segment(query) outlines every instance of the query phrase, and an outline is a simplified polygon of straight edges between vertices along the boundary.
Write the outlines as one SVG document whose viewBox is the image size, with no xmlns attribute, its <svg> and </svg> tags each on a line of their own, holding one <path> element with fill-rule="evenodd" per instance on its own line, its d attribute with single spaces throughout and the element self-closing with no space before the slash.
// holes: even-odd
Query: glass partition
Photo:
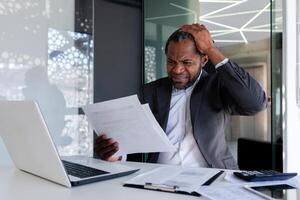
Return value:
<svg viewBox="0 0 300 200">
<path fill-rule="evenodd" d="M 93 18 L 92 14 L 93 0 L 16 0 L 14 1 L 2 1 L 0 4 L 0 23 L 2 28 L 0 32 L 0 99 L 7 100 L 19 100 L 28 99 L 37 101 L 40 107 L 54 141 L 61 155 L 72 155 L 77 154 L 92 155 L 92 132 L 88 127 L 87 121 L 80 109 L 81 106 L 92 102 L 93 98 Z"/>
<path fill-rule="evenodd" d="M 272 126 L 272 143 L 275 144 L 281 145 L 281 149 L 276 148 L 274 144 L 272 148 L 273 158 L 273 166 L 275 166 L 278 162 L 282 163 L 282 157 L 280 157 L 280 161 L 277 155 L 282 155 L 283 155 L 282 150 L 282 144 L 283 138 L 282 140 L 283 129 L 282 125 L 283 121 L 283 112 L 282 101 L 283 97 L 282 84 L 283 84 L 282 77 L 283 69 L 282 71 L 283 60 L 282 53 L 283 55 L 282 46 L 283 19 L 282 6 L 282 0 L 276 0 L 272 1 L 271 24 L 272 22 L 271 31 L 271 41 L 272 39 L 271 45 L 272 49 L 271 60 L 271 82 L 272 100 L 271 98 L 272 118 L 271 124 Z"/>
<path fill-rule="evenodd" d="M 165 1 L 157 0 L 144 0 L 144 29 L 145 27 L 144 36 L 144 43 L 145 47 L 144 52 L 145 56 L 144 69 L 145 73 L 144 75 L 146 83 L 157 79 L 166 76 L 166 71 L 165 64 L 166 62 L 164 54 L 164 46 L 166 41 L 171 33 L 173 32 L 183 24 L 197 22 L 198 18 L 199 2 L 195 0 L 163 0 Z"/>
</svg>

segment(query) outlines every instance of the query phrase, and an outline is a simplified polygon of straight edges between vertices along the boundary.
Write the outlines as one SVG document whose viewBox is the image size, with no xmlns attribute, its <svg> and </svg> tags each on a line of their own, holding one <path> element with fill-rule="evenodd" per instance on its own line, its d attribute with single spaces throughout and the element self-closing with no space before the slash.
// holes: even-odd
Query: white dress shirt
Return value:
<svg viewBox="0 0 300 200">
<path fill-rule="evenodd" d="M 202 71 L 199 76 L 193 85 L 185 89 L 177 89 L 173 87 L 171 97 L 170 107 L 166 133 L 171 142 L 176 148 L 176 152 L 163 152 L 159 154 L 158 163 L 164 164 L 183 165 L 199 167 L 206 167 L 208 166 L 202 154 L 199 149 L 197 144 L 194 138 L 193 133 L 190 114 L 190 100 L 191 94 L 195 86 L 198 82 L 202 73 Z"/>
<path fill-rule="evenodd" d="M 190 98 L 193 90 L 195 86 L 198 82 L 201 76 L 202 70 L 199 76 L 193 85 L 188 88 L 184 89 L 177 89 L 173 87 L 171 97 L 170 109 L 169 114 L 168 122 L 166 130 L 166 133 L 172 144 L 176 147 L 177 151 L 173 153 L 160 153 L 157 163 L 166 164 L 180 165 L 184 165 L 202 167 L 209 167 L 198 147 L 193 135 L 193 131 L 191 122 L 190 111 Z M 215 66 L 216 69 L 221 66 L 227 63 L 229 59 L 227 57 Z M 121 158 L 121 161 L 126 161 L 128 155 L 124 154 Z"/>
<path fill-rule="evenodd" d="M 160 153 L 157 162 L 162 164 L 183 165 L 197 167 L 209 167 L 201 152 L 197 144 L 193 135 L 193 129 L 191 121 L 190 108 L 190 100 L 192 92 L 195 86 L 198 82 L 201 76 L 202 70 L 199 76 L 193 85 L 185 89 L 177 89 L 173 87 L 171 97 L 170 107 L 167 126 L 166 133 L 171 142 L 176 148 L 176 152 L 164 152 Z M 216 65 L 215 69 L 228 62 L 228 60 L 226 57 L 225 59 Z"/>
</svg>

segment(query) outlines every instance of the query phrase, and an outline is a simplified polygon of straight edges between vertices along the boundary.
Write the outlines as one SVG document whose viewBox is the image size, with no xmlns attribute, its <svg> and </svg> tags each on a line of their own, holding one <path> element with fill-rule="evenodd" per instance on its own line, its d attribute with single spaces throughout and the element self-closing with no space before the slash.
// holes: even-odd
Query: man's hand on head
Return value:
<svg viewBox="0 0 300 200">
<path fill-rule="evenodd" d="M 197 48 L 199 52 L 208 56 L 212 63 L 216 65 L 217 64 L 225 59 L 225 57 L 215 46 L 210 34 L 208 30 L 204 25 L 200 24 L 193 24 L 191 25 L 184 25 L 179 29 L 182 31 L 190 33 L 194 38 L 196 44 L 196 48 Z"/>
<path fill-rule="evenodd" d="M 194 24 L 190 25 L 184 25 L 179 29 L 185 32 L 187 32 L 193 35 L 198 51 L 199 51 L 203 54 L 207 54 L 210 48 L 215 48 L 214 43 L 208 30 L 204 25 L 197 24 Z"/>
<path fill-rule="evenodd" d="M 95 147 L 94 149 L 97 156 L 103 160 L 109 161 L 112 162 L 121 160 L 121 156 L 114 156 L 115 153 L 119 150 L 119 146 L 118 142 L 114 141 L 112 138 L 108 138 L 105 134 L 101 134 L 96 140 L 95 143 Z"/>
</svg>

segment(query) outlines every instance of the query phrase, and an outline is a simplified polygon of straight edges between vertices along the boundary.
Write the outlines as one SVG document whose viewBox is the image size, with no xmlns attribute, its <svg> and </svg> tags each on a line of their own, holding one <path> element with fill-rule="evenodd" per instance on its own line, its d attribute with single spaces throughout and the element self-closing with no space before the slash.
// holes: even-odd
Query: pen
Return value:
<svg viewBox="0 0 300 200">
<path fill-rule="evenodd" d="M 144 188 L 148 189 L 159 190 L 171 192 L 176 192 L 176 190 L 180 187 L 173 185 L 175 186 L 171 186 L 162 184 L 162 185 L 150 183 L 145 183 Z"/>
<path fill-rule="evenodd" d="M 222 170 L 220 171 L 209 179 L 204 183 L 203 182 L 202 186 L 207 186 L 214 182 L 223 172 L 224 174 L 224 171 Z"/>
<path fill-rule="evenodd" d="M 182 194 L 186 194 L 194 196 L 199 196 L 197 197 L 201 196 L 200 194 L 196 192 L 180 191 L 179 188 L 181 187 L 174 185 L 174 186 L 162 184 L 145 183 L 144 187 L 145 189 L 156 190 L 167 192 L 178 193 Z"/>
</svg>

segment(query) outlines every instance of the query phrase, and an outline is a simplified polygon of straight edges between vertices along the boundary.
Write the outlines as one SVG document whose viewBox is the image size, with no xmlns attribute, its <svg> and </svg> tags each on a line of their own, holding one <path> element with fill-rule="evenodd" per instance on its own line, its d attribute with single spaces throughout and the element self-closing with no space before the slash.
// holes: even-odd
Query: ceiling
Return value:
<svg viewBox="0 0 300 200">
<path fill-rule="evenodd" d="M 271 4 L 270 0 L 188 0 L 184 1 L 174 0 L 166 0 L 162 1 L 152 0 L 145 5 L 145 20 L 149 22 L 167 25 L 167 26 L 178 27 L 183 23 L 189 22 L 190 23 L 201 23 L 206 25 L 210 31 L 215 41 L 222 45 L 231 45 L 235 43 L 247 43 L 253 41 L 262 40 L 270 37 L 271 25 Z M 282 31 L 282 7 L 279 1 L 275 4 L 273 0 L 273 31 L 280 32 Z"/>
</svg>

